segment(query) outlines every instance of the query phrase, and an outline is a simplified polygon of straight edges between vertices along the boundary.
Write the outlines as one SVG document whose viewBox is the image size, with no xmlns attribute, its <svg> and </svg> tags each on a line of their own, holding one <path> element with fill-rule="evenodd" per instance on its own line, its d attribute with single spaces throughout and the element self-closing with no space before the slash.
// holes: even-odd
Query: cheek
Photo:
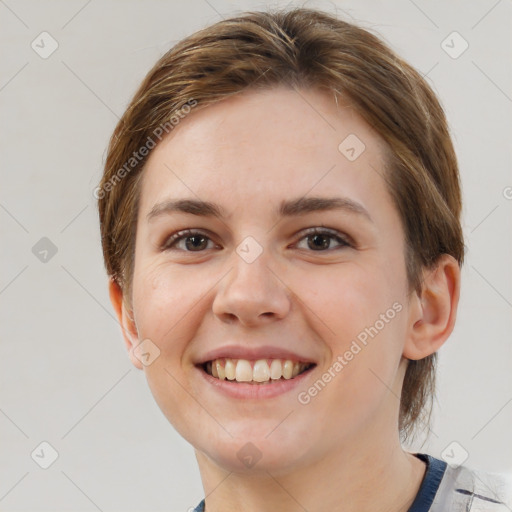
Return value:
<svg viewBox="0 0 512 512">
<path fill-rule="evenodd" d="M 395 384 L 396 374 L 401 357 L 405 332 L 405 308 L 402 298 L 402 290 L 398 283 L 400 276 L 390 277 L 394 270 L 390 268 L 385 273 L 376 265 L 361 267 L 352 264 L 349 270 L 341 272 L 337 275 L 330 272 L 328 280 L 324 280 L 312 298 L 311 309 L 316 311 L 326 326 L 324 339 L 331 352 L 331 360 L 326 362 L 326 379 L 330 379 L 332 383 L 326 384 L 333 396 L 324 403 L 345 404 L 344 408 L 338 408 L 336 413 L 343 416 L 346 412 L 361 409 L 360 414 L 364 415 L 367 408 L 374 409 Z M 374 407 L 369 407 L 372 402 Z"/>
<path fill-rule="evenodd" d="M 382 273 L 377 271 L 375 265 L 360 265 L 354 262 L 349 265 L 343 265 L 336 269 L 332 266 L 326 269 L 323 275 L 317 272 L 310 272 L 314 279 L 313 294 L 303 281 L 300 285 L 301 295 L 306 302 L 310 301 L 312 307 L 317 309 L 337 338 L 344 344 L 348 338 L 354 338 L 369 325 L 376 321 L 380 314 L 390 307 L 393 302 L 386 276 Z"/>
<path fill-rule="evenodd" d="M 394 275 L 391 266 L 386 272 L 375 266 L 365 268 L 364 272 L 354 273 L 347 291 L 342 293 L 338 309 L 332 312 L 333 319 L 337 313 L 337 332 L 342 333 L 337 339 L 337 356 L 342 355 L 344 359 L 357 375 L 354 379 L 363 382 L 377 383 L 380 379 L 387 383 L 391 383 L 402 353 L 404 339 L 405 312 L 402 289 L 398 284 L 400 276 Z"/>
<path fill-rule="evenodd" d="M 356 335 L 338 336 L 333 351 L 332 363 L 324 371 L 323 376 L 319 375 L 319 380 L 331 380 L 325 385 L 313 383 L 320 390 L 303 390 L 307 393 L 316 393 L 316 397 L 312 398 L 312 409 L 317 417 L 329 415 L 332 425 L 337 425 L 336 429 L 346 429 L 346 433 L 355 432 L 372 425 L 382 425 L 383 419 L 390 409 L 399 407 L 400 391 L 397 378 L 401 355 L 400 342 L 400 317 L 396 316 L 378 331 L 379 323 L 375 328 L 375 321 L 367 324 L 361 329 L 356 325 L 351 325 L 350 329 Z M 340 319 L 339 328 L 343 328 L 343 319 Z"/>
<path fill-rule="evenodd" d="M 168 420 L 186 440 L 190 434 L 191 417 L 200 413 L 197 404 L 186 390 L 186 370 L 182 366 L 182 357 L 190 340 L 194 338 L 198 323 L 200 299 L 204 294 L 197 276 L 190 273 L 186 279 L 174 272 L 164 271 L 163 266 L 150 268 L 139 269 L 134 273 L 133 292 L 134 313 L 140 340 L 148 339 L 158 347 L 159 355 L 148 365 L 143 367 L 147 382 L 155 401 Z"/>
<path fill-rule="evenodd" d="M 194 319 L 201 306 L 200 302 L 206 291 L 205 283 L 198 274 L 187 270 L 179 272 L 171 271 L 162 265 L 152 267 L 148 267 L 135 273 L 133 289 L 134 312 L 140 339 L 149 338 L 158 346 L 164 356 L 180 357 L 187 342 L 193 335 Z"/>
</svg>

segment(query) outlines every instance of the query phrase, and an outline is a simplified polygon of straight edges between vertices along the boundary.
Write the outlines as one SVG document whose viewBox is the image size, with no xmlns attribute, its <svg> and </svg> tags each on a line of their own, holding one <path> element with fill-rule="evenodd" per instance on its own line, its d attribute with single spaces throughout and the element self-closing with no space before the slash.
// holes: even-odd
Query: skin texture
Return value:
<svg viewBox="0 0 512 512">
<path fill-rule="evenodd" d="M 131 310 L 120 288 L 111 280 L 110 293 L 133 364 L 145 372 L 151 391 L 162 411 L 178 432 L 194 446 L 205 490 L 207 511 L 323 510 L 344 511 L 406 511 L 415 497 L 426 469 L 423 463 L 402 449 L 398 435 L 399 397 L 408 358 L 418 360 L 438 350 L 453 330 L 459 295 L 460 273 L 456 259 L 444 254 L 436 268 L 425 273 L 422 296 L 408 292 L 404 255 L 404 235 L 400 220 L 384 184 L 383 141 L 347 104 L 338 104 L 324 91 L 280 88 L 248 92 L 189 114 L 153 151 L 144 170 L 137 229 Z M 296 390 L 265 400 L 228 398 L 206 383 L 194 365 L 207 351 L 229 344 L 250 347 L 268 345 L 287 348 L 307 356 L 318 365 Z M 297 395 L 314 384 L 365 328 L 373 325 L 397 302 L 402 308 L 307 405 L 299 403 Z M 363 205 L 373 221 L 353 212 L 333 210 L 280 219 L 275 213 L 281 201 L 305 196 L 346 197 Z M 191 198 L 219 203 L 227 212 L 224 220 L 177 213 L 146 219 L 154 205 L 170 199 Z M 305 229 L 324 226 L 351 238 L 356 244 L 348 247 L 331 238 L 325 238 L 327 248 L 315 250 L 314 242 L 303 233 Z M 171 234 L 187 228 L 200 230 L 209 237 L 199 252 L 183 239 L 167 251 L 161 247 Z M 357 159 L 351 162 L 337 148 L 349 134 L 355 134 L 367 147 Z M 151 365 L 143 367 L 132 348 L 147 338 L 161 350 Z M 235 250 L 247 236 L 253 236 L 264 252 L 249 265 Z M 247 468 L 236 454 L 249 441 L 257 447 L 262 459 Z"/>
</svg>

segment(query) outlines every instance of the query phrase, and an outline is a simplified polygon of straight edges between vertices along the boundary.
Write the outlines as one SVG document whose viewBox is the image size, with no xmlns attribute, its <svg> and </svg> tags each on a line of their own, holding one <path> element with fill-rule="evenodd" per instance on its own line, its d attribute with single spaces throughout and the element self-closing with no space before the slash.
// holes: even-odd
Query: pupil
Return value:
<svg viewBox="0 0 512 512">
<path fill-rule="evenodd" d="M 190 250 L 191 247 L 196 249 L 201 248 L 201 244 L 204 243 L 206 237 L 200 236 L 195 235 L 193 236 L 188 237 L 187 242 L 187 245 Z M 188 242 L 191 240 L 200 240 L 199 244 L 194 243 L 190 244 Z"/>
<path fill-rule="evenodd" d="M 315 241 L 313 247 L 309 247 L 314 249 L 323 248 L 328 248 L 329 244 L 329 240 L 326 236 L 322 235 L 313 235 L 312 238 Z M 323 243 L 317 244 L 315 243 L 319 240 L 317 239 L 323 240 Z"/>
</svg>

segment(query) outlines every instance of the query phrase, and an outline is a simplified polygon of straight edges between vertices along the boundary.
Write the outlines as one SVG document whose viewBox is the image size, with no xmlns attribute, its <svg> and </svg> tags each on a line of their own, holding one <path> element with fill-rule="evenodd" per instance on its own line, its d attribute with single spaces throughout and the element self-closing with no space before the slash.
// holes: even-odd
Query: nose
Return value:
<svg viewBox="0 0 512 512">
<path fill-rule="evenodd" d="M 233 267 L 221 282 L 221 286 L 215 297 L 212 308 L 214 314 L 224 322 L 231 323 L 239 322 L 244 326 L 253 327 L 275 321 L 284 318 L 289 312 L 291 305 L 291 292 L 288 287 L 280 278 L 279 273 L 269 267 L 270 260 L 264 251 L 256 260 L 249 263 L 235 253 Z"/>
</svg>

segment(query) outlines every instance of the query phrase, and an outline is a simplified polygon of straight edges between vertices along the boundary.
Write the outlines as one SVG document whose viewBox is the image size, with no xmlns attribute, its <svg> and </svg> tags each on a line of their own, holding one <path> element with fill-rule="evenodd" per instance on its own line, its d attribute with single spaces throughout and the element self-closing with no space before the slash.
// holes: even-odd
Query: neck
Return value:
<svg viewBox="0 0 512 512">
<path fill-rule="evenodd" d="M 362 442 L 359 434 L 359 443 L 347 442 L 342 449 L 325 454 L 306 465 L 296 466 L 294 470 L 279 473 L 261 468 L 258 472 L 236 473 L 224 470 L 203 453 L 196 451 L 206 497 L 206 512 L 227 512 L 243 510 L 247 512 L 262 512 L 279 510 L 283 512 L 294 512 L 301 510 L 316 512 L 327 510 L 334 512 L 407 512 L 420 487 L 425 471 L 425 463 L 403 450 L 398 439 L 391 443 L 382 443 L 382 436 L 374 436 L 379 442 Z"/>
</svg>

